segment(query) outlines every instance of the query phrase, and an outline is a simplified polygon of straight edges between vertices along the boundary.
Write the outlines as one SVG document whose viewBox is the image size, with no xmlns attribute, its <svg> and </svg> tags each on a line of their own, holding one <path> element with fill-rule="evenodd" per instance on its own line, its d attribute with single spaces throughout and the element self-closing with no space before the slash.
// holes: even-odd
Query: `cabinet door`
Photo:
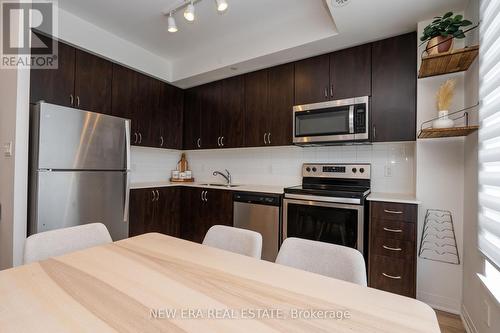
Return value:
<svg viewBox="0 0 500 333">
<path fill-rule="evenodd" d="M 75 48 L 61 42 L 56 43 L 58 50 L 58 69 L 32 69 L 30 72 L 30 103 L 36 103 L 42 100 L 49 103 L 70 107 L 74 106 L 74 93 L 75 71 Z M 45 43 L 52 43 L 52 38 L 38 34 L 35 34 Z"/>
<path fill-rule="evenodd" d="M 262 70 L 245 75 L 245 146 L 249 147 L 260 146 L 264 146 L 266 143 L 264 137 L 268 132 L 269 115 L 268 111 L 269 95 L 269 83 L 268 70 Z"/>
<path fill-rule="evenodd" d="M 207 232 L 210 227 L 216 225 L 222 225 L 233 226 L 233 192 L 224 190 L 208 190 L 207 193 L 204 213 L 205 219 L 205 228 Z"/>
<path fill-rule="evenodd" d="M 330 75 L 330 56 L 329 54 L 303 60 L 295 63 L 295 105 L 309 104 L 312 103 L 323 102 L 329 99 Z"/>
<path fill-rule="evenodd" d="M 202 195 L 206 190 L 202 188 L 182 188 L 181 196 L 182 198 L 182 217 L 180 226 L 181 234 L 181 238 L 195 242 L 202 243 L 206 233 L 206 216 L 204 213 L 206 209 L 206 203 L 202 199 Z"/>
<path fill-rule="evenodd" d="M 202 148 L 206 149 L 219 148 L 220 126 L 220 117 L 221 95 L 221 82 L 217 81 L 200 87 L 201 91 L 201 134 Z"/>
<path fill-rule="evenodd" d="M 160 232 L 167 235 L 175 237 L 180 237 L 180 221 L 181 217 L 180 196 L 180 189 L 174 187 L 172 188 L 162 188 L 158 189 L 158 199 L 155 203 L 155 214 L 154 218 L 156 222 L 160 227 Z"/>
<path fill-rule="evenodd" d="M 112 63 L 104 59 L 80 50 L 76 50 L 75 90 L 75 106 L 80 109 L 95 112 L 106 114 L 111 114 L 112 74 Z"/>
<path fill-rule="evenodd" d="M 292 135 L 293 125 L 293 113 L 294 91 L 294 64 L 287 64 L 282 66 L 274 67 L 269 69 L 269 110 L 268 117 L 270 117 L 269 141 L 271 145 L 277 146 L 292 145 L 293 143 Z"/>
<path fill-rule="evenodd" d="M 367 96 L 371 96 L 371 43 L 335 52 L 331 55 L 330 74 L 331 85 L 330 90 L 330 98 L 334 100 L 356 97 Z"/>
<path fill-rule="evenodd" d="M 159 147 L 173 149 L 182 149 L 182 135 L 183 131 L 182 124 L 183 101 L 184 95 L 183 90 L 168 84 L 162 83 L 162 90 L 160 102 L 160 118 L 159 123 L 161 123 L 161 133 L 163 145 Z"/>
<path fill-rule="evenodd" d="M 141 146 L 157 147 L 160 143 L 160 136 L 159 129 L 161 128 L 161 124 L 157 124 L 154 120 L 154 115 L 159 112 L 161 112 L 160 107 L 161 82 L 148 76 L 139 73 L 135 73 L 138 77 L 138 88 L 137 92 L 138 98 L 136 108 L 135 106 L 133 117 L 138 124 L 139 138 L 139 142 L 135 144 Z"/>
<path fill-rule="evenodd" d="M 244 147 L 244 110 L 245 105 L 244 92 L 244 76 L 237 76 L 221 81 L 222 97 L 220 111 L 221 130 L 220 134 L 222 147 L 227 148 Z"/>
<path fill-rule="evenodd" d="M 134 145 L 139 142 L 139 125 L 136 117 L 137 113 L 136 109 L 138 101 L 137 100 L 138 82 L 136 73 L 132 70 L 116 64 L 113 64 L 112 105 L 112 115 L 119 117 L 126 118 L 131 120 L 131 144 Z"/>
<path fill-rule="evenodd" d="M 372 50 L 372 91 L 371 106 L 372 140 L 376 142 L 403 141 L 416 141 L 416 88 L 417 76 L 416 72 L 417 62 L 417 46 L 416 33 L 411 33 L 373 43 Z"/>
<path fill-rule="evenodd" d="M 158 230 L 153 221 L 154 221 L 153 189 L 139 189 L 135 190 L 131 190 L 130 193 L 129 220 L 129 236 L 131 237 Z"/>
<path fill-rule="evenodd" d="M 200 97 L 200 87 L 195 87 L 185 91 L 184 96 L 183 135 L 183 146 L 185 150 L 190 150 L 197 149 L 201 148 L 202 144 L 201 139 L 201 120 Z"/>
</svg>

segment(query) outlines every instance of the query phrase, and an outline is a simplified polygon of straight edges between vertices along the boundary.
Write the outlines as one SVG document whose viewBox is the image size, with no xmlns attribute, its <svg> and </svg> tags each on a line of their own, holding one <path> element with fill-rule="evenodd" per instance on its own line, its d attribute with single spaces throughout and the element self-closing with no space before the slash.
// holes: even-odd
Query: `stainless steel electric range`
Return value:
<svg viewBox="0 0 500 333">
<path fill-rule="evenodd" d="M 304 164 L 302 170 L 302 185 L 285 189 L 283 212 L 283 225 L 282 238 L 295 237 L 342 245 L 357 249 L 366 256 L 367 244 L 367 226 L 366 222 L 368 210 L 365 199 L 370 194 L 371 174 L 371 164 Z"/>
</svg>

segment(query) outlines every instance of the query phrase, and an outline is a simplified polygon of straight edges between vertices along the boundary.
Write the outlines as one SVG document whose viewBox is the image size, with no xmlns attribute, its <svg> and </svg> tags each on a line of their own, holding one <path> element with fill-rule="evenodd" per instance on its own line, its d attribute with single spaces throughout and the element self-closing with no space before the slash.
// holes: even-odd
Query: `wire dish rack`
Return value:
<svg viewBox="0 0 500 333">
<path fill-rule="evenodd" d="M 426 214 L 423 229 L 420 246 L 419 257 L 425 259 L 447 263 L 459 265 L 460 261 L 456 239 L 453 222 L 452 215 L 450 211 L 434 209 L 429 209 Z"/>
</svg>

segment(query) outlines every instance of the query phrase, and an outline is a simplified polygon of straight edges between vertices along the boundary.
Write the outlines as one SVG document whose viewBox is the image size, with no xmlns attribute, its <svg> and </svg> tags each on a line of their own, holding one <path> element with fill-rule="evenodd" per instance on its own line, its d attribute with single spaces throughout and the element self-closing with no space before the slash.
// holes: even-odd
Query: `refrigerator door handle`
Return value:
<svg viewBox="0 0 500 333">
<path fill-rule="evenodd" d="M 131 131 L 130 126 L 130 121 L 128 120 L 126 121 L 125 122 L 125 130 L 126 150 L 126 171 L 130 171 L 130 151 L 131 147 L 130 132 Z M 133 134 L 137 135 L 136 133 Z"/>
<path fill-rule="evenodd" d="M 124 222 L 128 222 L 129 218 L 130 195 L 130 173 L 131 172 L 127 171 L 125 177 L 125 200 L 124 205 L 123 220 Z"/>
</svg>

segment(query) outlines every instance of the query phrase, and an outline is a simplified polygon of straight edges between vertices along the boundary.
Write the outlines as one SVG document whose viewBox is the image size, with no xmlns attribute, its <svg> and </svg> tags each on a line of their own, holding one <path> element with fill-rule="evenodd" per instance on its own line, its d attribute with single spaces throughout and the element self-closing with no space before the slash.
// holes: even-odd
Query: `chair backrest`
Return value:
<svg viewBox="0 0 500 333">
<path fill-rule="evenodd" d="M 29 236 L 26 240 L 24 250 L 24 263 L 26 264 L 75 251 L 112 242 L 111 237 L 105 225 L 98 223 L 89 224 L 66 228 L 49 231 L 36 234 Z"/>
<path fill-rule="evenodd" d="M 365 286 L 367 285 L 366 269 L 363 255 L 357 250 L 347 247 L 327 243 L 296 238 L 287 238 L 283 243 L 276 259 L 276 263 L 296 268 L 330 277 L 347 281 Z"/>
<path fill-rule="evenodd" d="M 260 259 L 262 251 L 262 237 L 260 233 L 244 229 L 220 225 L 215 225 L 209 229 L 203 241 L 203 244 L 209 246 L 236 253 Z"/>
</svg>

